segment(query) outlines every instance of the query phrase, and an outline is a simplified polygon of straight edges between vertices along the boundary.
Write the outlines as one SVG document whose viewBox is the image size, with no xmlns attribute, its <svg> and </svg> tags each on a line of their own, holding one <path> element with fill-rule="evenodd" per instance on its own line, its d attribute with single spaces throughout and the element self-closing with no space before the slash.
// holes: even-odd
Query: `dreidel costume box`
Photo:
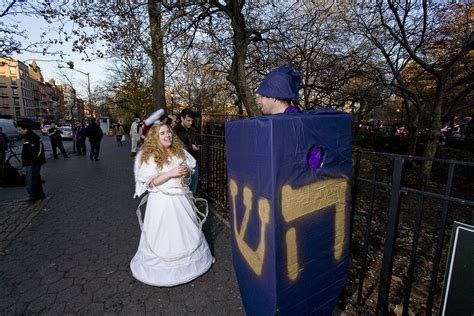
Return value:
<svg viewBox="0 0 474 316">
<path fill-rule="evenodd" d="M 324 109 L 310 112 L 281 114 L 228 122 L 226 128 L 227 162 L 233 262 L 244 306 L 248 315 L 330 315 L 346 282 L 349 260 L 351 150 L 351 118 L 347 113 Z M 315 146 L 322 149 L 323 164 L 317 170 L 308 167 L 308 157 Z"/>
</svg>

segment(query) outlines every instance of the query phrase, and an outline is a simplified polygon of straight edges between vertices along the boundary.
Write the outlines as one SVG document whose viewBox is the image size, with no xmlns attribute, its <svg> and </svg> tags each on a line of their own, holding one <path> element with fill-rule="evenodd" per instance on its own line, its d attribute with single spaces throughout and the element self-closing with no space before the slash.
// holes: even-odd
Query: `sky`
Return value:
<svg viewBox="0 0 474 316">
<path fill-rule="evenodd" d="M 84 55 L 72 52 L 72 46 L 69 42 L 65 42 L 64 45 L 58 45 L 51 47 L 50 51 L 56 51 L 60 49 L 66 54 L 61 61 L 60 56 L 48 55 L 44 55 L 40 53 L 28 53 L 14 54 L 11 57 L 29 64 L 35 59 L 42 73 L 45 80 L 53 79 L 57 82 L 64 83 L 68 81 L 61 76 L 61 72 L 65 73 L 72 82 L 74 87 L 81 93 L 86 94 L 87 84 L 87 76 L 73 70 L 65 69 L 59 69 L 58 65 L 68 67 L 66 63 L 69 61 L 74 61 L 74 68 L 81 71 L 89 74 L 92 92 L 94 90 L 94 86 L 99 84 L 106 79 L 106 72 L 105 68 L 107 64 L 107 60 L 103 59 L 86 62 L 80 59 L 85 57 Z M 43 18 L 33 17 L 24 15 L 22 16 L 17 15 L 12 17 L 6 17 L 19 23 L 19 28 L 27 31 L 28 39 L 22 39 L 21 42 L 25 46 L 32 42 L 39 41 L 41 33 L 50 26 Z"/>
</svg>

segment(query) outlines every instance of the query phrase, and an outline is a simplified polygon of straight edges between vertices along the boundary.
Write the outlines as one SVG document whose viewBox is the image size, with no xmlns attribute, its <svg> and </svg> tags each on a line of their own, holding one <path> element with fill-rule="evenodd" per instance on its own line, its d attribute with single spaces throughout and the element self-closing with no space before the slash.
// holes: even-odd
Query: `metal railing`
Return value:
<svg viewBox="0 0 474 316">
<path fill-rule="evenodd" d="M 412 301 L 423 307 L 425 315 L 436 314 L 439 308 L 442 279 L 441 267 L 445 266 L 449 242 L 448 236 L 455 220 L 472 223 L 472 218 L 474 203 L 472 199 L 474 163 L 451 160 L 436 159 L 363 151 L 355 151 L 352 204 L 351 255 L 353 260 L 350 270 L 351 277 L 357 285 L 357 297 L 355 305 L 361 309 L 366 310 L 368 296 L 376 298 L 375 315 L 387 315 L 389 311 L 389 302 L 399 293 L 398 302 L 403 305 L 402 315 L 407 315 Z M 426 160 L 433 160 L 433 169 L 429 179 L 420 175 L 417 167 Z M 374 285 L 371 296 L 364 285 L 369 273 L 378 273 L 378 286 Z M 418 291 L 427 293 L 426 297 L 414 298 L 412 294 L 415 284 Z M 402 284 L 399 289 L 393 289 L 392 280 L 401 280 Z"/>
<path fill-rule="evenodd" d="M 441 288 L 448 249 L 452 224 L 455 220 L 473 223 L 474 203 L 472 199 L 474 171 L 474 163 L 453 160 L 433 159 L 432 172 L 429 179 L 419 176 L 419 165 L 429 159 L 418 157 L 356 150 L 353 154 L 353 172 L 351 230 L 351 263 L 345 297 L 362 314 L 388 315 L 391 302 L 397 301 L 403 305 L 403 315 L 408 315 L 409 307 L 419 311 L 421 305 L 426 315 L 436 314 L 439 306 Z M 228 211 L 228 202 L 225 137 L 201 134 L 200 170 L 199 177 L 201 193 Z M 415 289 L 417 293 L 427 293 L 423 296 L 413 294 Z"/>
<path fill-rule="evenodd" d="M 201 134 L 198 136 L 200 139 L 201 149 L 199 155 L 199 187 L 200 193 L 205 195 L 209 199 L 224 209 L 228 209 L 227 188 L 227 180 L 225 138 L 224 136 L 220 136 L 205 134 Z"/>
</svg>

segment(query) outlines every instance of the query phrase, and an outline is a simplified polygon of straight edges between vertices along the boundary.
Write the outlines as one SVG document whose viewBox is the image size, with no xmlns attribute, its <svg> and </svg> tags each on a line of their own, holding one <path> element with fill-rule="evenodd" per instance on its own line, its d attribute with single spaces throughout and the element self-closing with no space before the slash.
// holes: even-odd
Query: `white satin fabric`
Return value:
<svg viewBox="0 0 474 316">
<path fill-rule="evenodd" d="M 190 281 L 205 273 L 214 262 L 204 235 L 200 229 L 196 215 L 188 199 L 183 193 L 180 179 L 174 178 L 155 188 L 151 188 L 147 185 L 151 179 L 160 173 L 168 171 L 184 161 L 176 157 L 172 157 L 170 163 L 159 169 L 152 158 L 140 165 L 141 150 L 136 157 L 134 167 L 136 186 L 134 197 L 142 195 L 145 191 L 149 191 L 142 232 L 138 249 L 130 264 L 131 270 L 135 278 L 148 285 L 167 287 L 182 284 Z M 197 161 L 186 151 L 186 164 L 191 168 L 195 167 Z"/>
</svg>

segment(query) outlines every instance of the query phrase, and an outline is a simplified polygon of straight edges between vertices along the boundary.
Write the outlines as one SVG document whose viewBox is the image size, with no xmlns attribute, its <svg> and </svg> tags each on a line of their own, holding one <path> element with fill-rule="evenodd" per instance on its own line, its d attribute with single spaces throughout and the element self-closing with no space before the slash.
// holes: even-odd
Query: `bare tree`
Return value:
<svg viewBox="0 0 474 316">
<path fill-rule="evenodd" d="M 468 42 L 469 33 L 472 28 L 467 19 L 462 17 L 469 14 L 468 6 L 454 4 L 434 5 L 425 0 L 421 2 L 415 1 L 400 2 L 396 1 L 378 2 L 375 7 L 353 10 L 357 23 L 356 33 L 365 37 L 376 47 L 386 61 L 387 69 L 377 69 L 383 82 L 389 82 L 394 91 L 405 99 L 405 104 L 411 103 L 417 110 L 417 117 L 413 122 L 418 123 L 421 115 L 428 114 L 428 141 L 423 155 L 432 159 L 435 155 L 443 117 L 441 112 L 446 101 L 447 91 L 453 91 L 450 87 L 457 82 L 468 82 L 470 73 L 455 79 L 453 75 L 458 67 L 465 62 L 469 52 L 474 46 Z M 424 99 L 425 90 L 420 85 L 429 82 L 434 87 L 431 92 L 433 98 L 429 100 Z M 457 21 L 452 28 L 454 32 L 440 32 L 451 21 Z M 431 161 L 424 165 L 424 173 L 428 175 L 431 169 Z M 424 79 L 420 79 L 422 74 L 417 70 L 422 70 Z M 431 107 L 430 111 L 426 111 L 427 106 Z M 468 91 L 472 87 L 465 87 Z"/>
<path fill-rule="evenodd" d="M 66 53 L 59 49 L 52 51 L 52 46 L 58 44 L 63 44 L 64 40 L 63 33 L 55 28 L 41 33 L 40 39 L 30 40 L 26 29 L 21 29 L 21 19 L 28 17 L 42 19 L 49 21 L 56 16 L 56 10 L 52 9 L 49 2 L 21 2 L 11 1 L 6 4 L 1 13 L 0 26 L 0 56 L 9 56 L 13 54 L 28 53 L 63 57 Z"/>
</svg>

